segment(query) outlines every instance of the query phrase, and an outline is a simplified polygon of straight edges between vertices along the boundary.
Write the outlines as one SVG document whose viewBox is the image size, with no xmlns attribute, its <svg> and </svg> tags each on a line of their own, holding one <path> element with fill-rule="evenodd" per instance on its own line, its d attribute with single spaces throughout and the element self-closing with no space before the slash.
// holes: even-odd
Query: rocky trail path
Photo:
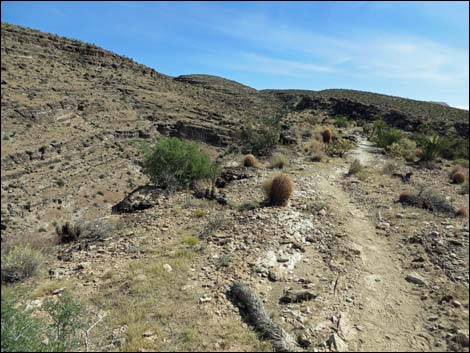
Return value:
<svg viewBox="0 0 470 353">
<path fill-rule="evenodd" d="M 343 241 L 359 255 L 359 267 L 343 268 L 339 277 L 339 287 L 343 286 L 343 290 L 339 295 L 339 301 L 345 300 L 354 304 L 343 308 L 344 312 L 340 316 L 338 327 L 338 335 L 342 341 L 342 345 L 337 347 L 338 350 L 363 351 L 428 351 L 432 346 L 432 339 L 422 326 L 422 307 L 419 290 L 405 280 L 406 272 L 400 266 L 400 248 L 397 240 L 392 237 L 385 237 L 377 234 L 373 215 L 362 205 L 354 202 L 341 185 L 341 181 L 347 172 L 348 164 L 315 171 L 315 188 L 319 193 L 319 198 L 328 200 L 338 219 L 342 219 Z M 372 165 L 381 161 L 373 144 L 361 136 L 356 149 L 350 153 L 349 160 L 358 159 L 365 165 Z M 298 271 L 302 272 L 302 267 L 309 265 L 302 264 Z M 308 249 L 304 256 L 309 257 Z"/>
</svg>

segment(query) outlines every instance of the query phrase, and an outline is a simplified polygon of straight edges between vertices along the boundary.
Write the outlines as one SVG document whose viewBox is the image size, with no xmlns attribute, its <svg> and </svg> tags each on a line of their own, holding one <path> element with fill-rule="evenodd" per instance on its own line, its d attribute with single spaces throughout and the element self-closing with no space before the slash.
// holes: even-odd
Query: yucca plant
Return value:
<svg viewBox="0 0 470 353">
<path fill-rule="evenodd" d="M 448 143 L 446 139 L 441 137 L 437 135 L 430 136 L 426 136 L 418 140 L 422 150 L 421 161 L 433 161 L 442 155 L 443 151 L 447 148 Z"/>
</svg>

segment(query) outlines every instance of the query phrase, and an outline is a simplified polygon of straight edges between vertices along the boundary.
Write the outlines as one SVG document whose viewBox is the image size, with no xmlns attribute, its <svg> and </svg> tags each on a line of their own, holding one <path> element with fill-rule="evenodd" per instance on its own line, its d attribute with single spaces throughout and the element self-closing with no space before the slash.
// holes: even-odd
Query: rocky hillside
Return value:
<svg viewBox="0 0 470 353">
<path fill-rule="evenodd" d="M 31 309 L 37 317 L 44 317 L 43 304 L 68 292 L 82 301 L 89 331 L 76 348 L 82 351 L 270 351 L 287 346 L 299 351 L 468 351 L 469 281 L 468 183 L 458 184 L 450 172 L 457 166 L 463 182 L 468 179 L 468 162 L 437 160 L 427 165 L 415 163 L 416 146 L 407 141 L 411 158 L 392 159 L 370 141 L 358 122 L 382 118 L 391 125 L 410 131 L 420 131 L 424 128 L 468 141 L 468 112 L 438 104 L 351 90 L 257 90 L 227 79 L 206 75 L 167 76 L 132 60 L 90 44 L 8 24 L 1 23 L 1 129 L 2 294 L 13 294 L 18 300 L 16 307 Z M 223 173 L 216 181 L 216 199 L 196 188 L 168 194 L 151 184 L 141 170 L 141 145 L 165 135 L 200 141 L 203 150 L 219 162 Z M 261 156 L 255 168 L 243 166 L 238 135 L 240 128 L 268 117 L 281 118 L 281 143 L 274 148 L 295 188 L 286 207 L 267 207 L 261 186 L 276 172 L 270 156 Z M 42 269 L 22 282 L 4 283 L 4 246 L 27 245 L 41 252 Z M 242 282 L 252 293 L 258 309 L 263 306 L 272 316 L 264 315 L 269 327 L 279 335 L 259 335 L 244 305 L 233 298 L 236 282 Z M 400 203 L 403 197 L 419 197 L 425 188 L 447 197 L 421 201 L 421 208 Z M 435 212 L 433 201 L 446 206 L 446 213 Z M 329 130 L 340 116 L 346 118 L 343 126 Z M 40 346 L 50 351 L 51 347 L 41 335 Z M 360 168 L 352 174 L 350 166 L 355 159 Z M 59 241 L 61 230 L 69 236 Z"/>
</svg>

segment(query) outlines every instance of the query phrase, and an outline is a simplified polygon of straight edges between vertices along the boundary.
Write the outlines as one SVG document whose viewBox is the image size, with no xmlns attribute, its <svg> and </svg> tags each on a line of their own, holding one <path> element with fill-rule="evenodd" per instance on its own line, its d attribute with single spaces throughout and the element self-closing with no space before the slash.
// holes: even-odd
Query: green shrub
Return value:
<svg viewBox="0 0 470 353">
<path fill-rule="evenodd" d="M 446 139 L 446 145 L 442 153 L 443 157 L 447 159 L 460 160 L 466 160 L 466 167 L 468 167 L 469 153 L 469 140 L 462 137 L 454 137 Z"/>
<path fill-rule="evenodd" d="M 48 350 L 46 345 L 42 342 L 44 338 L 45 328 L 43 321 L 31 316 L 31 311 L 22 311 L 16 308 L 16 304 L 14 298 L 10 295 L 1 295 L 1 352 L 42 352 Z"/>
<path fill-rule="evenodd" d="M 1 282 L 14 282 L 21 281 L 34 275 L 37 273 L 44 259 L 42 255 L 39 251 L 25 247 L 13 247 L 13 248 L 2 246 L 1 259 Z"/>
<path fill-rule="evenodd" d="M 374 126 L 374 135 L 373 139 L 377 146 L 381 148 L 386 148 L 394 143 L 398 143 L 402 137 L 402 133 L 401 130 L 388 126 L 385 122 L 381 121 L 377 121 Z"/>
<path fill-rule="evenodd" d="M 246 151 L 258 155 L 265 155 L 272 151 L 279 142 L 281 129 L 280 124 L 280 118 L 275 117 L 273 118 L 266 118 L 257 123 L 251 122 L 241 128 L 239 135 L 240 141 Z"/>
<path fill-rule="evenodd" d="M 270 162 L 270 167 L 273 168 L 283 169 L 285 167 L 289 165 L 289 161 L 287 157 L 285 155 L 278 153 L 277 153 L 273 155 Z"/>
<path fill-rule="evenodd" d="M 349 123 L 348 119 L 346 117 L 340 116 L 341 117 L 337 117 L 334 122 L 334 125 L 337 127 L 343 128 L 348 127 Z"/>
<path fill-rule="evenodd" d="M 50 344 L 54 351 L 69 351 L 70 348 L 78 346 L 77 335 L 79 330 L 82 326 L 83 322 L 80 316 L 82 310 L 80 304 L 71 296 L 67 292 L 63 292 L 57 299 L 49 299 L 44 303 L 43 307 L 52 320 L 52 324 L 50 326 L 52 335 L 52 339 Z"/>
<path fill-rule="evenodd" d="M 386 148 L 387 154 L 395 158 L 402 158 L 410 162 L 414 161 L 416 156 L 416 142 L 407 138 L 403 138 L 396 142 Z"/>
<path fill-rule="evenodd" d="M 164 138 L 159 141 L 152 147 L 146 146 L 144 152 L 143 171 L 149 176 L 153 183 L 167 188 L 173 190 L 180 186 L 185 186 L 197 180 L 202 179 L 211 178 L 213 172 L 210 157 L 202 152 L 196 143 L 185 141 L 174 137 L 172 138 Z"/>
<path fill-rule="evenodd" d="M 78 330 L 83 327 L 84 321 L 81 316 L 81 308 L 78 302 L 72 297 L 68 293 L 64 292 L 58 297 L 53 299 L 49 299 L 43 304 L 42 308 L 48 314 L 48 318 L 36 317 L 33 314 L 33 309 L 29 309 L 21 310 L 17 304 L 15 298 L 10 295 L 2 295 L 1 302 L 1 348 L 2 352 L 18 352 L 22 351 L 31 352 L 55 352 L 74 351 L 79 347 L 78 336 Z"/>
<path fill-rule="evenodd" d="M 445 138 L 435 135 L 429 136 L 419 138 L 418 142 L 422 150 L 422 155 L 421 160 L 427 162 L 434 161 L 436 158 L 441 157 L 444 151 L 448 147 L 448 143 Z"/>
</svg>

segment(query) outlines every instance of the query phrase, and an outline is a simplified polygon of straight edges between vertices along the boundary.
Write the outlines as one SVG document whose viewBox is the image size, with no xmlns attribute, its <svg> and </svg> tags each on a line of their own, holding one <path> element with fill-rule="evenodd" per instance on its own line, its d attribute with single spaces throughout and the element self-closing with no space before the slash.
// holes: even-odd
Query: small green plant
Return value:
<svg viewBox="0 0 470 353">
<path fill-rule="evenodd" d="M 44 261 L 42 254 L 38 251 L 27 247 L 12 247 L 2 246 L 1 259 L 1 282 L 14 282 L 21 281 L 36 274 Z"/>
<path fill-rule="evenodd" d="M 289 159 L 284 155 L 279 153 L 275 153 L 272 157 L 270 163 L 270 167 L 273 168 L 282 169 L 287 166 L 289 165 Z"/>
<path fill-rule="evenodd" d="M 386 148 L 386 151 L 389 156 L 396 158 L 402 158 L 410 162 L 414 162 L 416 155 L 416 142 L 407 138 L 403 138 L 396 142 L 395 142 Z"/>
<path fill-rule="evenodd" d="M 346 117 L 340 116 L 341 117 L 337 117 L 334 122 L 334 125 L 337 127 L 343 128 L 348 127 L 349 123 L 348 119 Z"/>
<path fill-rule="evenodd" d="M 174 137 L 170 138 L 164 138 L 159 141 L 152 147 L 144 146 L 144 153 L 143 170 L 155 184 L 163 186 L 171 190 L 175 190 L 180 186 L 187 186 L 197 180 L 211 178 L 213 173 L 212 166 L 209 156 L 202 152 L 199 146 L 195 143 L 186 141 Z"/>
<path fill-rule="evenodd" d="M 268 199 L 269 204 L 275 206 L 286 206 L 293 192 L 293 183 L 290 177 L 286 174 L 280 173 L 267 180 L 263 185 L 263 189 Z"/>
<path fill-rule="evenodd" d="M 63 187 L 65 184 L 64 180 L 62 179 L 58 179 L 56 182 L 56 183 L 59 187 Z"/>
<path fill-rule="evenodd" d="M 49 299 L 44 303 L 43 308 L 49 315 L 52 320 L 52 326 L 53 338 L 50 344 L 54 351 L 65 351 L 70 350 L 70 348 L 78 346 L 77 336 L 78 330 L 82 327 L 82 323 L 80 315 L 82 309 L 78 301 L 76 300 L 66 292 L 64 292 L 56 299 Z"/>
<path fill-rule="evenodd" d="M 391 145 L 399 142 L 402 137 L 402 133 L 401 130 L 391 127 L 381 120 L 380 120 L 375 123 L 373 131 L 374 131 L 374 135 L 373 139 L 377 146 L 381 148 L 386 148 Z"/>
<path fill-rule="evenodd" d="M 433 136 L 428 136 L 420 138 L 418 142 L 422 150 L 422 155 L 421 160 L 427 162 L 431 162 L 438 158 L 442 156 L 443 152 L 448 146 L 448 142 L 445 138 L 435 135 L 431 135 Z"/>
<path fill-rule="evenodd" d="M 190 235 L 183 238 L 183 243 L 189 246 L 193 247 L 198 245 L 200 241 L 198 238 Z"/>
<path fill-rule="evenodd" d="M 45 326 L 43 321 L 37 318 L 31 316 L 31 310 L 23 310 L 18 309 L 14 298 L 10 294 L 1 295 L 1 352 L 35 352 L 52 351 L 43 343 L 45 330 Z M 2 266 L 3 268 L 3 259 Z"/>
<path fill-rule="evenodd" d="M 358 159 L 355 159 L 351 164 L 348 171 L 348 176 L 355 175 L 363 171 L 364 167 Z"/>
</svg>

